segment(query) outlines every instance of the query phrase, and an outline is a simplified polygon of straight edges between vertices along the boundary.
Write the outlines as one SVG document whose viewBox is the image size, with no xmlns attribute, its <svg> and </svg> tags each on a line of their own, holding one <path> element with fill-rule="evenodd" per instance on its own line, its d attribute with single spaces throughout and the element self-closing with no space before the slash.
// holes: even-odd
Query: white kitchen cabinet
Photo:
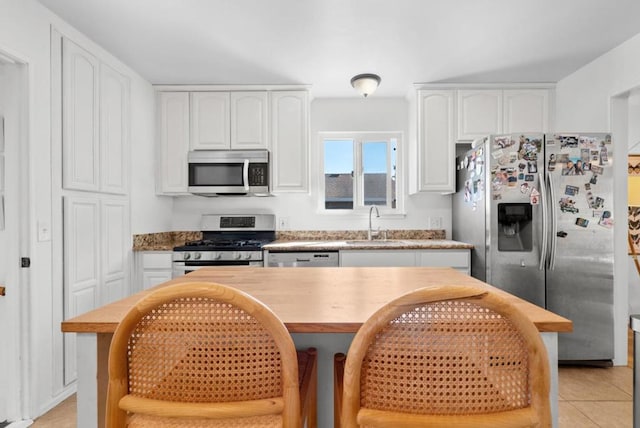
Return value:
<svg viewBox="0 0 640 428">
<path fill-rule="evenodd" d="M 389 267 L 412 266 L 416 266 L 416 254 L 414 250 L 346 250 L 340 252 L 340 267 L 381 267 L 385 266 Z"/>
<path fill-rule="evenodd" d="M 550 131 L 551 104 L 550 95 L 550 89 L 538 88 L 528 89 L 513 88 L 515 89 L 457 89 L 458 132 L 457 139 L 461 141 L 469 141 L 492 134 L 527 132 L 543 133 Z"/>
<path fill-rule="evenodd" d="M 99 74 L 100 63 L 95 57 L 68 39 L 64 38 L 62 50 L 63 54 L 62 76 L 63 126 L 62 130 L 63 150 L 63 188 L 68 189 L 95 191 L 99 190 Z"/>
<path fill-rule="evenodd" d="M 416 266 L 439 267 L 451 267 L 466 274 L 470 274 L 470 250 L 466 249 L 447 249 L 437 250 L 420 250 L 416 252 Z"/>
<path fill-rule="evenodd" d="M 192 92 L 190 95 L 191 104 L 190 117 L 191 121 L 190 144 L 190 150 L 223 149 L 230 149 L 231 141 L 231 122 L 230 109 L 231 97 L 229 92 Z"/>
<path fill-rule="evenodd" d="M 470 89 L 466 90 L 457 90 L 457 97 L 458 124 L 457 137 L 460 140 L 472 140 L 483 137 L 490 134 L 494 134 L 503 132 L 503 110 L 502 91 L 491 89 Z"/>
<path fill-rule="evenodd" d="M 104 63 L 68 39 L 63 38 L 62 94 L 63 98 L 63 185 L 64 189 L 123 194 L 128 194 L 129 124 L 129 79 Z"/>
<path fill-rule="evenodd" d="M 361 267 L 367 267 L 386 266 L 390 267 L 411 266 L 440 267 L 451 267 L 464 273 L 470 274 L 470 250 L 466 249 L 413 249 L 411 250 L 346 250 L 340 251 L 340 266 Z"/>
<path fill-rule="evenodd" d="M 129 204 L 127 199 L 116 197 L 96 195 L 92 196 L 64 196 L 63 201 L 64 235 L 64 293 L 65 297 L 64 319 L 76 316 L 118 299 L 125 298 L 129 294 L 128 265 L 128 257 L 130 245 L 129 224 Z M 76 357 L 65 358 L 65 384 L 76 379 Z M 66 355 L 75 356 L 75 335 L 65 335 L 64 339 Z"/>
<path fill-rule="evenodd" d="M 189 130 L 189 92 L 159 92 L 157 96 L 158 130 L 158 137 L 160 144 L 160 166 L 157 177 L 158 193 L 163 194 L 187 194 L 188 182 L 188 172 Z"/>
<path fill-rule="evenodd" d="M 172 279 L 172 252 L 168 251 L 146 251 L 141 253 L 141 259 L 142 281 L 143 289 L 147 289 Z"/>
<path fill-rule="evenodd" d="M 454 112 L 455 90 L 418 90 L 417 102 L 418 150 L 418 191 L 455 192 L 455 176 L 454 172 L 455 156 L 455 117 Z"/>
<path fill-rule="evenodd" d="M 271 178 L 271 189 L 273 193 L 290 192 L 308 192 L 309 188 L 309 103 L 307 91 L 273 91 L 271 95 Z"/>
<path fill-rule="evenodd" d="M 237 92 L 231 92 L 231 135 L 230 148 L 235 150 L 268 149 L 268 93 L 265 91 L 255 91 L 249 92 L 239 91 Z"/>
<path fill-rule="evenodd" d="M 550 109 L 549 90 L 543 89 L 513 89 L 513 90 L 503 90 L 504 129 L 504 133 L 531 132 L 546 132 L 550 131 Z"/>
</svg>

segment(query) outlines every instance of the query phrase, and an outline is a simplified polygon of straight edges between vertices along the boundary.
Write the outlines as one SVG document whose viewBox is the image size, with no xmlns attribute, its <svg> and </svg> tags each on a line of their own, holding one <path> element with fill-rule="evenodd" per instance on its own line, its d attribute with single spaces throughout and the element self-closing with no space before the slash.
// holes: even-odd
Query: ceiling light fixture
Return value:
<svg viewBox="0 0 640 428">
<path fill-rule="evenodd" d="M 366 74 L 361 74 L 354 76 L 351 80 L 351 85 L 361 94 L 366 97 L 375 91 L 381 82 L 381 78 L 377 75 L 368 73 Z"/>
</svg>

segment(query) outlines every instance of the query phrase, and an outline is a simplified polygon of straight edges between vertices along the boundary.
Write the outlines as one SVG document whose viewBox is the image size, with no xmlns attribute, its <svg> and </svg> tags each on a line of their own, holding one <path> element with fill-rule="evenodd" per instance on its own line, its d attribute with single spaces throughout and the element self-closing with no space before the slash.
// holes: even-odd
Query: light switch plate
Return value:
<svg viewBox="0 0 640 428">
<path fill-rule="evenodd" d="M 289 218 L 287 217 L 280 217 L 278 221 L 278 229 L 281 230 L 287 230 L 289 227 Z"/>
<path fill-rule="evenodd" d="M 436 216 L 429 218 L 429 228 L 432 229 L 442 229 L 442 217 Z"/>
<path fill-rule="evenodd" d="M 43 242 L 50 241 L 51 239 L 50 223 L 49 222 L 44 220 L 41 220 L 37 222 L 38 234 L 38 240 L 39 242 Z"/>
</svg>

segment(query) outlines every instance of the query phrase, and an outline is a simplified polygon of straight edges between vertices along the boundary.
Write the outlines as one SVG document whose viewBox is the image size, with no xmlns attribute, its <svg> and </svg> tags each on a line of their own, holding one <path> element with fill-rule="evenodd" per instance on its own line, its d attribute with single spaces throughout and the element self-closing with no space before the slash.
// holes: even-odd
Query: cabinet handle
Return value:
<svg viewBox="0 0 640 428">
<path fill-rule="evenodd" d="M 5 286 L 0 286 L 0 296 L 5 296 Z"/>
</svg>

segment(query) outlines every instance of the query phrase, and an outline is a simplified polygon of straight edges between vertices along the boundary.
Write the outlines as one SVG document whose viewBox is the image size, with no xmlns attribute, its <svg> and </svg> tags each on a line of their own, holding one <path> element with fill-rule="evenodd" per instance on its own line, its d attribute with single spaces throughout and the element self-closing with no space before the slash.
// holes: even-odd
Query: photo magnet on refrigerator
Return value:
<svg viewBox="0 0 640 428">
<path fill-rule="evenodd" d="M 586 228 L 588 226 L 589 222 L 587 219 L 581 218 L 576 218 L 575 224 L 578 226 Z"/>
<path fill-rule="evenodd" d="M 530 197 L 530 201 L 531 205 L 538 205 L 539 203 L 539 199 L 540 195 L 539 190 L 538 192 L 536 188 L 532 188 L 531 190 Z"/>
</svg>

